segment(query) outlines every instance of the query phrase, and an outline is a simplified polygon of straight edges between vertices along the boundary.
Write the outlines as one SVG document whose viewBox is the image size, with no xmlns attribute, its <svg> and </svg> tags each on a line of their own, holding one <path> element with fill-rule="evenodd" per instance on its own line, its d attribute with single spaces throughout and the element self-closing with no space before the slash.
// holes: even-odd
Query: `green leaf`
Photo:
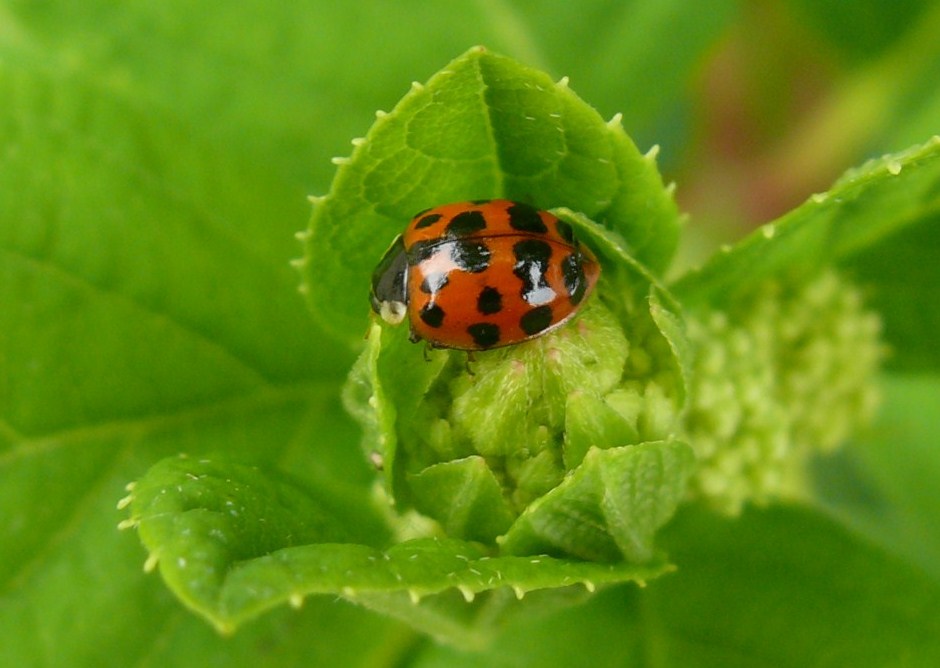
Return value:
<svg viewBox="0 0 940 668">
<path fill-rule="evenodd" d="M 453 615 L 433 596 L 458 592 L 467 605 L 481 592 L 509 588 L 519 600 L 529 591 L 582 584 L 589 590 L 600 584 L 648 579 L 665 571 L 662 563 L 641 568 L 628 564 L 592 564 L 548 557 L 492 557 L 481 545 L 457 540 L 426 538 L 401 542 L 383 551 L 360 542 L 346 542 L 357 528 L 333 516 L 299 486 L 276 473 L 227 461 L 176 457 L 159 462 L 134 486 L 128 500 L 132 517 L 123 526 L 137 526 L 141 539 L 149 551 L 148 566 L 158 565 L 167 584 L 182 601 L 224 631 L 231 631 L 249 618 L 286 601 L 298 607 L 306 595 L 331 594 L 368 605 L 417 607 L 423 598 L 441 619 L 425 631 L 450 636 L 461 626 L 444 620 Z"/>
<path fill-rule="evenodd" d="M 542 552 L 559 555 L 569 555 L 586 560 L 646 562 L 653 557 L 653 535 L 672 515 L 681 499 L 694 462 L 691 450 L 682 442 L 658 442 L 600 450 L 595 448 L 588 451 L 581 465 L 553 490 L 527 507 L 500 542 L 503 551 L 512 554 L 530 554 Z"/>
<path fill-rule="evenodd" d="M 566 417 L 563 455 L 566 469 L 572 470 L 580 465 L 588 451 L 593 447 L 601 448 L 635 444 L 639 442 L 639 434 L 635 425 L 628 421 L 624 415 L 613 408 L 603 399 L 592 393 L 575 391 L 569 395 L 565 408 Z"/>
<path fill-rule="evenodd" d="M 812 196 L 806 203 L 774 222 L 769 223 L 732 248 L 728 247 L 700 268 L 689 272 L 676 282 L 672 290 L 684 305 L 719 304 L 731 302 L 763 280 L 774 277 L 784 278 L 816 273 L 830 264 L 849 261 L 853 256 L 874 248 L 892 235 L 921 224 L 935 224 L 940 208 L 940 140 L 936 138 L 900 153 L 872 160 L 848 172 L 836 182 L 828 192 Z"/>
<path fill-rule="evenodd" d="M 936 493 L 936 482 L 940 477 L 940 452 L 936 446 L 940 439 L 940 380 L 935 376 L 913 375 L 891 375 L 883 380 L 884 404 L 874 425 L 860 434 L 853 446 L 834 458 L 820 462 L 816 488 L 827 509 L 843 522 L 870 537 L 885 549 L 916 564 L 940 583 L 940 531 L 935 520 L 940 514 L 940 498 Z"/>
<path fill-rule="evenodd" d="M 497 197 L 522 200 L 543 208 L 562 206 L 581 212 L 624 237 L 636 259 L 660 272 L 670 260 L 678 238 L 678 214 L 670 192 L 663 187 L 652 156 L 642 156 L 616 120 L 608 124 L 563 83 L 554 83 L 545 74 L 477 47 L 456 59 L 423 85 L 414 86 L 391 113 L 380 117 L 347 161 L 340 166 L 329 194 L 316 202 L 308 234 L 302 270 L 311 305 L 321 322 L 350 343 L 363 326 L 370 274 L 385 249 L 417 211 L 446 202 Z"/>
<path fill-rule="evenodd" d="M 862 251 L 844 263 L 857 281 L 866 288 L 866 303 L 881 315 L 884 325 L 884 336 L 890 346 L 886 363 L 892 370 L 909 372 L 940 371 L 940 349 L 936 344 L 937 334 L 940 330 L 940 311 L 937 307 L 936 292 L 940 287 L 940 254 L 935 241 L 940 230 L 940 203 L 931 214 L 925 215 L 921 221 L 906 227 L 889 238 Z M 940 178 L 933 187 L 940 188 Z"/>
<path fill-rule="evenodd" d="M 472 456 L 460 460 L 448 461 L 433 465 L 409 477 L 410 486 L 415 498 L 415 509 L 439 521 L 446 535 L 468 540 L 491 543 L 506 531 L 513 522 L 515 515 L 503 495 L 499 482 L 482 457 Z"/>
<path fill-rule="evenodd" d="M 829 264 L 840 264 L 852 272 L 872 292 L 872 301 L 884 317 L 886 335 L 894 350 L 889 364 L 901 369 L 940 368 L 940 350 L 935 346 L 933 333 L 939 325 L 930 295 L 940 283 L 940 260 L 933 240 L 940 229 L 940 139 L 935 138 L 921 146 L 873 160 L 846 173 L 827 193 L 818 195 L 775 222 L 766 225 L 733 248 L 725 249 L 700 269 L 688 273 L 673 286 L 674 293 L 688 307 L 729 304 L 767 278 L 807 280 Z"/>
<path fill-rule="evenodd" d="M 940 587 L 915 568 L 884 553 L 845 528 L 807 509 L 791 507 L 750 509 L 737 519 L 722 518 L 696 508 L 685 508 L 664 532 L 664 543 L 677 558 L 677 573 L 654 581 L 642 590 L 619 587 L 601 593 L 584 605 L 534 617 L 519 617 L 505 628 L 486 651 L 464 652 L 428 643 L 411 665 L 417 668 L 511 667 L 530 664 L 551 668 L 577 665 L 630 666 L 751 668 L 755 666 L 932 666 L 940 662 Z"/>
<path fill-rule="evenodd" d="M 195 629 L 159 582 L 141 577 L 142 550 L 134 537 L 117 533 L 114 504 L 125 484 L 159 458 L 184 450 L 194 454 L 220 449 L 250 460 L 274 460 L 296 468 L 302 479 L 320 481 L 327 506 L 350 509 L 349 521 L 382 536 L 383 527 L 364 507 L 369 478 L 361 458 L 335 446 L 356 437 L 335 398 L 341 374 L 352 358 L 326 340 L 308 318 L 295 292 L 296 278 L 286 263 L 297 250 L 290 235 L 302 219 L 303 202 L 292 202 L 291 187 L 190 132 L 170 115 L 129 102 L 78 72 L 47 67 L 36 53 L 11 50 L 6 40 L 14 32 L 27 41 L 35 37 L 7 18 L 8 4 L 0 8 L 0 304 L 0 528 L 0 626 L 17 640 L 0 644 L 0 665 L 100 666 L 144 660 L 159 638 L 189 634 Z M 205 653 L 222 652 L 212 636 L 199 638 Z M 383 623 L 362 623 L 384 636 Z"/>
</svg>

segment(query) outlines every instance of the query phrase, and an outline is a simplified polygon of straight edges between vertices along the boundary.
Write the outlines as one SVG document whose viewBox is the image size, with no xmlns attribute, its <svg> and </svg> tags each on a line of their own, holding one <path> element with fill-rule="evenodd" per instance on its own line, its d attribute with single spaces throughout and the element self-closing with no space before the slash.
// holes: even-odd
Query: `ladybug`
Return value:
<svg viewBox="0 0 940 668">
<path fill-rule="evenodd" d="M 413 343 L 423 339 L 434 347 L 476 351 L 511 345 L 543 335 L 568 321 L 579 309 L 596 284 L 601 269 L 594 255 L 576 240 L 569 225 L 548 212 L 520 202 L 496 199 L 446 204 L 418 213 L 388 249 L 373 273 L 370 300 L 373 311 L 392 324 L 399 324 L 408 316 Z"/>
</svg>

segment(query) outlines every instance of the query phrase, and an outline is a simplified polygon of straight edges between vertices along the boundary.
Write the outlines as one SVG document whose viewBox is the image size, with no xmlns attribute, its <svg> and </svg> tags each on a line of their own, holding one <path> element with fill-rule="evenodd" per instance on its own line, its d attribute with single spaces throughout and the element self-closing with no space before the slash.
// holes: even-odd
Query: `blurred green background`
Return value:
<svg viewBox="0 0 940 668">
<path fill-rule="evenodd" d="M 423 665 L 455 665 L 404 627 L 343 603 L 311 599 L 300 613 L 282 609 L 225 642 L 173 600 L 157 577 L 140 574 L 144 554 L 133 533 L 115 531 L 122 488 L 164 455 L 224 450 L 271 463 L 352 498 L 368 489 L 370 474 L 354 444 L 358 436 L 334 399 L 353 354 L 325 338 L 305 313 L 288 260 L 300 252 L 293 235 L 310 218 L 306 195 L 327 192 L 334 170 L 330 157 L 349 155 L 351 139 L 366 133 L 377 109 L 390 109 L 415 80 L 423 81 L 473 44 L 481 44 L 562 78 L 607 118 L 621 112 L 624 126 L 643 151 L 658 143 L 665 179 L 676 182 L 680 206 L 691 215 L 679 268 L 701 260 L 714 248 L 794 206 L 863 159 L 922 142 L 940 130 L 940 3 L 929 0 L 551 0 L 312 0 L 284 4 L 258 0 L 0 0 L 0 537 L 0 666 L 165 666 L 408 665 L 427 648 Z M 623 645 L 610 646 L 610 629 L 638 630 L 643 620 L 623 613 L 635 595 L 619 589 L 553 622 L 562 646 L 542 657 L 573 666 L 579 643 L 591 651 L 591 665 L 625 665 Z M 504 665 L 524 665 L 525 652 L 556 647 L 535 635 L 521 638 Z M 495 665 L 493 657 L 477 657 L 465 665 Z"/>
<path fill-rule="evenodd" d="M 571 2 L 527 0 L 484 0 L 445 2 L 358 0 L 347 2 L 322 0 L 285 4 L 246 0 L 235 2 L 36 2 L 7 0 L 0 5 L 0 36 L 9 60 L 27 59 L 61 75 L 85 80 L 148 111 L 180 122 L 195 135 L 222 146 L 308 193 L 326 191 L 334 169 L 328 158 L 348 154 L 348 140 L 366 132 L 375 110 L 391 108 L 413 80 L 423 80 L 470 45 L 482 44 L 560 77 L 570 76 L 571 86 L 606 117 L 622 112 L 625 127 L 642 149 L 659 143 L 665 176 L 678 182 L 680 199 L 699 225 L 714 220 L 731 226 L 765 220 L 787 209 L 865 157 L 920 142 L 939 130 L 940 10 L 933 0 L 712 0 L 700 4 L 668 0 L 578 0 Z"/>
</svg>

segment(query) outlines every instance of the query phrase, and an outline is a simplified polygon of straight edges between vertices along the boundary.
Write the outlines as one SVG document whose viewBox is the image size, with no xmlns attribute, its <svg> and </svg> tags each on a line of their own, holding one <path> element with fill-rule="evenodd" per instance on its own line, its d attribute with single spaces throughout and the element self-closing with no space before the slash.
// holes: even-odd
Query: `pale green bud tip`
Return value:
<svg viewBox="0 0 940 668">
<path fill-rule="evenodd" d="M 516 513 L 559 484 L 570 470 L 577 467 L 590 447 L 607 448 L 669 438 L 677 431 L 680 409 L 678 370 L 672 352 L 654 323 L 644 299 L 645 311 L 638 309 L 627 326 L 599 299 L 592 299 L 574 320 L 554 332 L 519 345 L 476 354 L 467 373 L 462 354 L 456 354 L 419 406 L 414 428 L 402 437 L 402 447 L 407 450 L 411 472 L 440 462 L 481 455 Z"/>
<path fill-rule="evenodd" d="M 773 283 L 762 286 L 747 303 L 738 304 L 730 311 L 703 312 L 688 320 L 688 337 L 696 352 L 684 435 L 699 459 L 699 471 L 691 480 L 692 495 L 706 499 L 726 512 L 736 513 L 745 502 L 804 493 L 806 462 L 813 453 L 834 449 L 872 417 L 879 399 L 875 379 L 883 353 L 880 318 L 864 307 L 860 291 L 831 271 L 796 289 Z"/>
</svg>

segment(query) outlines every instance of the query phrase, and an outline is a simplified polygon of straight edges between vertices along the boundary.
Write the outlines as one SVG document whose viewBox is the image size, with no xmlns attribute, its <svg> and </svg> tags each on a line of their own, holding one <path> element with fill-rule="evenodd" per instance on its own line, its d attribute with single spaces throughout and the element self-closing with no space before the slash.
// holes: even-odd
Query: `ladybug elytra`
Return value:
<svg viewBox="0 0 940 668">
<path fill-rule="evenodd" d="M 443 205 L 418 213 L 390 247 L 373 272 L 370 300 L 373 310 L 392 325 L 409 318 L 412 341 L 425 340 L 435 347 L 468 350 L 484 350 L 518 343 L 545 334 L 566 322 L 576 313 L 596 284 L 601 269 L 594 255 L 576 240 L 569 225 L 551 214 L 523 203 L 506 200 L 484 200 Z"/>
</svg>

